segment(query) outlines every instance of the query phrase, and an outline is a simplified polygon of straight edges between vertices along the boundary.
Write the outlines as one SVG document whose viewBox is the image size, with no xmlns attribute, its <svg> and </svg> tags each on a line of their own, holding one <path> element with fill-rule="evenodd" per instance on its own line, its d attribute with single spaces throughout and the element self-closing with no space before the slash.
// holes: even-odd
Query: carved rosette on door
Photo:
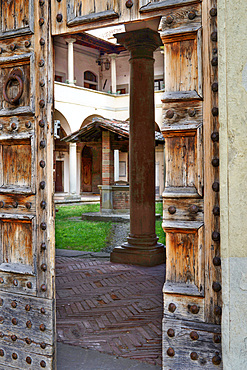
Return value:
<svg viewBox="0 0 247 370">
<path fill-rule="evenodd" d="M 164 369 L 192 369 L 221 367 L 221 345 L 220 328 L 221 302 L 219 234 L 218 155 L 217 65 L 216 2 L 211 0 L 187 2 L 173 1 L 163 12 L 161 37 L 164 44 L 165 68 L 165 90 L 163 98 L 163 123 L 162 132 L 165 138 L 166 164 L 166 181 L 163 195 L 164 209 L 163 228 L 166 233 L 167 265 L 166 282 L 164 286 L 163 353 L 163 361 Z"/>
<path fill-rule="evenodd" d="M 52 92 L 47 86 L 52 82 L 52 59 L 50 31 L 48 25 L 49 13 L 48 2 L 28 0 L 6 1 L 2 0 L 0 32 L 1 45 L 0 56 L 0 368 L 25 369 L 54 368 L 53 358 L 54 350 L 54 258 L 52 254 L 54 237 L 52 197 L 52 159 L 51 112 Z"/>
</svg>

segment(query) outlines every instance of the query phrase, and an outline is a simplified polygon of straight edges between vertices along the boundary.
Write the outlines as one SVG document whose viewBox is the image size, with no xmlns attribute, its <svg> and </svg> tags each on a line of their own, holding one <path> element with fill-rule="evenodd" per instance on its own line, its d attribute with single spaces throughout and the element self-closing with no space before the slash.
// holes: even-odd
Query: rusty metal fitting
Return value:
<svg viewBox="0 0 247 370">
<path fill-rule="evenodd" d="M 213 231 L 212 234 L 212 240 L 215 241 L 220 241 L 220 233 L 215 231 Z"/>
<path fill-rule="evenodd" d="M 213 282 L 212 287 L 215 292 L 219 292 L 221 289 L 221 284 L 217 282 Z"/>
<path fill-rule="evenodd" d="M 42 243 L 41 246 L 41 250 L 43 251 L 47 250 L 45 249 L 47 248 L 45 243 Z"/>
<path fill-rule="evenodd" d="M 191 10 L 188 14 L 188 18 L 191 20 L 193 20 L 196 16 L 196 12 L 193 10 Z"/>
<path fill-rule="evenodd" d="M 176 207 L 174 206 L 169 206 L 168 208 L 168 212 L 171 214 L 175 214 L 176 212 Z"/>
<path fill-rule="evenodd" d="M 41 348 L 44 349 L 46 348 L 46 343 L 44 342 L 43 341 L 40 345 Z"/>
<path fill-rule="evenodd" d="M 13 208 L 18 208 L 18 202 L 14 201 L 12 204 Z"/>
<path fill-rule="evenodd" d="M 133 1 L 131 0 L 127 0 L 125 4 L 128 9 L 130 9 L 133 5 Z"/>
<path fill-rule="evenodd" d="M 42 98 L 42 100 L 40 100 L 39 104 L 40 108 L 44 108 L 45 106 L 45 102 Z"/>
<path fill-rule="evenodd" d="M 31 209 L 32 205 L 32 203 L 31 202 L 27 202 L 25 205 L 27 209 Z"/>
<path fill-rule="evenodd" d="M 16 50 L 17 46 L 15 43 L 11 44 L 10 47 L 11 51 L 12 51 Z"/>
<path fill-rule="evenodd" d="M 12 341 L 16 341 L 17 340 L 17 336 L 15 335 L 11 335 L 11 339 Z"/>
<path fill-rule="evenodd" d="M 215 257 L 214 256 L 213 261 L 214 266 L 221 266 L 221 261 L 220 257 Z"/>
<path fill-rule="evenodd" d="M 44 309 L 43 306 L 40 310 L 41 313 L 44 314 L 46 313 L 45 307 Z"/>
<path fill-rule="evenodd" d="M 216 157 L 212 159 L 212 162 L 211 162 L 214 167 L 218 167 L 219 165 L 219 158 Z"/>
<path fill-rule="evenodd" d="M 12 319 L 12 324 L 15 325 L 19 324 L 18 323 L 18 320 L 15 318 Z"/>
<path fill-rule="evenodd" d="M 30 121 L 29 121 L 25 123 L 26 128 L 31 128 L 31 124 L 32 125 Z"/>
<path fill-rule="evenodd" d="M 4 201 L 0 201 L 0 208 L 3 208 L 5 206 L 5 202 Z"/>
<path fill-rule="evenodd" d="M 14 308 L 18 307 L 17 306 L 17 302 L 16 301 L 12 301 L 11 303 L 11 307 Z"/>
<path fill-rule="evenodd" d="M 26 338 L 25 340 L 28 345 L 30 345 L 32 342 L 33 341 L 29 338 Z"/>
<path fill-rule="evenodd" d="M 27 311 L 30 311 L 31 307 L 28 303 L 25 307 L 26 312 Z"/>
<path fill-rule="evenodd" d="M 214 192 L 219 192 L 220 189 L 219 182 L 215 181 L 217 182 L 215 182 L 212 184 L 212 188 Z"/>
<path fill-rule="evenodd" d="M 211 33 L 211 41 L 216 42 L 217 42 L 217 32 L 215 31 Z"/>
<path fill-rule="evenodd" d="M 168 24 L 172 24 L 174 20 L 174 17 L 172 15 L 168 15 L 166 18 L 166 23 Z"/>
<path fill-rule="evenodd" d="M 18 356 L 16 353 L 12 353 L 12 358 L 15 360 L 17 360 Z"/>
<path fill-rule="evenodd" d="M 1 297 L 0 300 L 0 306 L 3 306 L 4 301 Z"/>
<path fill-rule="evenodd" d="M 41 59 L 38 64 L 40 68 L 41 67 L 44 67 L 45 63 L 46 62 L 42 59 Z"/>
<path fill-rule="evenodd" d="M 40 189 L 44 190 L 46 185 L 45 181 L 41 181 L 40 184 Z"/>
<path fill-rule="evenodd" d="M 40 148 L 42 148 L 42 149 L 46 147 L 46 141 L 45 140 L 41 140 L 40 143 Z"/>
<path fill-rule="evenodd" d="M 42 271 L 46 271 L 47 269 L 47 265 L 45 263 L 41 265 L 41 269 Z"/>
<path fill-rule="evenodd" d="M 44 120 L 40 120 L 39 122 L 39 126 L 42 128 L 46 127 L 45 126 L 45 124 Z"/>
<path fill-rule="evenodd" d="M 32 362 L 32 361 L 31 357 L 27 356 L 26 358 L 26 362 L 29 364 L 33 363 Z"/>
<path fill-rule="evenodd" d="M 191 359 L 194 361 L 198 359 L 198 354 L 196 352 L 192 352 L 190 355 Z"/>
<path fill-rule="evenodd" d="M 0 284 L 3 284 L 4 282 L 4 280 L 1 276 L 0 278 Z"/>
<path fill-rule="evenodd" d="M 43 160 L 40 161 L 40 166 L 41 168 L 45 168 L 46 164 L 47 163 Z"/>
<path fill-rule="evenodd" d="M 188 114 L 190 117 L 194 117 L 196 114 L 196 109 L 192 108 L 188 109 Z"/>
<path fill-rule="evenodd" d="M 14 130 L 12 131 L 17 130 L 18 126 L 16 122 L 12 122 L 11 125 L 11 129 Z"/>
<path fill-rule="evenodd" d="M 189 212 L 193 214 L 197 214 L 199 211 L 199 209 L 197 205 L 191 205 L 189 208 Z"/>
<path fill-rule="evenodd" d="M 200 309 L 197 305 L 188 305 L 188 307 L 191 313 L 194 314 L 198 314 L 198 313 Z"/>
<path fill-rule="evenodd" d="M 3 357 L 4 355 L 5 354 L 3 349 L 0 349 L 0 356 Z"/>
<path fill-rule="evenodd" d="M 212 58 L 211 63 L 212 66 L 218 66 L 218 57 L 216 56 Z"/>
<path fill-rule="evenodd" d="M 212 110 L 212 115 L 216 117 L 217 116 L 218 116 L 219 111 L 218 107 L 213 107 Z"/>
<path fill-rule="evenodd" d="M 43 359 L 40 363 L 40 365 L 43 369 L 44 368 L 46 367 L 46 363 Z"/>
<path fill-rule="evenodd" d="M 47 288 L 45 284 L 42 284 L 41 286 L 41 290 L 44 292 L 48 291 L 47 290 Z"/>
<path fill-rule="evenodd" d="M 211 86 L 212 91 L 214 92 L 218 92 L 218 83 L 216 82 L 214 82 Z"/>
<path fill-rule="evenodd" d="M 167 331 L 167 335 L 170 337 L 174 337 L 175 335 L 175 331 L 171 328 L 170 327 Z"/>
<path fill-rule="evenodd" d="M 176 354 L 175 353 L 174 349 L 170 347 L 169 349 L 168 347 L 167 354 L 168 356 L 172 357 Z"/>
<path fill-rule="evenodd" d="M 194 341 L 199 339 L 199 336 L 197 332 L 196 331 L 192 331 L 190 334 L 190 338 Z"/>
<path fill-rule="evenodd" d="M 221 316 L 222 315 L 222 311 L 221 307 L 217 306 L 215 306 L 214 310 L 214 314 L 217 316 Z"/>
<path fill-rule="evenodd" d="M 31 41 L 30 40 L 26 40 L 25 43 L 25 47 L 28 48 L 31 46 Z"/>
<path fill-rule="evenodd" d="M 214 343 L 221 343 L 221 335 L 217 334 L 214 334 L 213 339 Z"/>
<path fill-rule="evenodd" d="M 41 201 L 40 205 L 42 209 L 45 209 L 46 207 L 46 203 L 43 199 L 43 201 Z"/>
<path fill-rule="evenodd" d="M 39 5 L 42 6 L 45 4 L 45 0 L 39 0 Z"/>
<path fill-rule="evenodd" d="M 47 229 L 47 224 L 44 222 L 42 222 L 40 226 L 43 231 Z"/>
<path fill-rule="evenodd" d="M 57 22 L 60 22 L 58 23 L 62 22 L 63 18 L 63 15 L 61 14 L 57 14 L 56 18 Z"/>
<path fill-rule="evenodd" d="M 168 310 L 173 313 L 173 311 L 174 313 L 176 309 L 176 305 L 174 303 L 170 303 L 168 307 Z"/>
<path fill-rule="evenodd" d="M 43 46 L 45 45 L 45 40 L 46 39 L 42 38 L 40 40 L 40 45 Z"/>
<path fill-rule="evenodd" d="M 28 289 L 32 289 L 32 283 L 31 282 L 27 282 L 27 287 Z"/>
<path fill-rule="evenodd" d="M 216 354 L 212 359 L 212 363 L 215 365 L 219 365 L 221 362 L 221 356 L 220 358 L 218 351 Z"/>
<path fill-rule="evenodd" d="M 14 286 L 18 286 L 18 280 L 14 279 L 13 282 L 13 284 Z"/>
<path fill-rule="evenodd" d="M 43 17 L 42 16 L 39 20 L 39 25 L 42 26 L 43 26 L 45 21 Z"/>
<path fill-rule="evenodd" d="M 31 321 L 29 319 L 26 323 L 26 327 L 30 329 L 31 329 L 32 325 Z"/>
<path fill-rule="evenodd" d="M 40 81 L 40 87 L 44 87 L 45 85 L 45 80 L 43 79 L 41 80 Z"/>
<path fill-rule="evenodd" d="M 168 109 L 170 110 L 167 110 L 166 114 L 166 118 L 171 119 L 174 117 L 174 111 L 172 109 Z"/>
<path fill-rule="evenodd" d="M 46 329 L 46 326 L 43 324 L 40 325 L 40 330 L 43 331 L 47 330 Z"/>
<path fill-rule="evenodd" d="M 210 9 L 210 15 L 213 17 L 217 16 L 217 8 L 214 7 Z"/>
<path fill-rule="evenodd" d="M 211 140 L 214 142 L 219 142 L 219 133 L 217 132 L 213 132 L 211 135 Z"/>
</svg>

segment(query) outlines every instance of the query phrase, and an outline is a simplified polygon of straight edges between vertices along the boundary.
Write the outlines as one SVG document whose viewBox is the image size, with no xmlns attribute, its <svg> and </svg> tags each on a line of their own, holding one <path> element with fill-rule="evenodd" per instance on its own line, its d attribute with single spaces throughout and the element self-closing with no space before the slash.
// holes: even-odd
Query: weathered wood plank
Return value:
<svg viewBox="0 0 247 370">
<path fill-rule="evenodd" d="M 175 101 L 175 102 L 164 103 L 162 109 L 163 109 L 163 113 L 162 132 L 166 131 L 170 131 L 189 130 L 196 129 L 203 123 L 202 102 L 200 101 L 185 101 L 179 102 Z M 169 116 L 169 111 L 172 111 L 173 117 Z"/>
<path fill-rule="evenodd" d="M 163 10 L 169 8 L 173 8 L 185 5 L 189 5 L 202 2 L 200 1 L 202 0 L 164 0 L 166 1 L 150 2 L 146 5 L 145 5 L 140 8 L 140 12 L 143 13 L 151 12 L 159 10 Z"/>
</svg>

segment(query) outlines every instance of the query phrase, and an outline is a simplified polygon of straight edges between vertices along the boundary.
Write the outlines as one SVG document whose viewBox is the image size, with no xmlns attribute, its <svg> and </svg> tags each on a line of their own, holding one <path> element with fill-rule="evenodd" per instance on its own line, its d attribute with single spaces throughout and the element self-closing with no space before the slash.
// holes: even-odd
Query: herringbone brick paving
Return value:
<svg viewBox="0 0 247 370">
<path fill-rule="evenodd" d="M 165 265 L 150 268 L 128 265 L 114 264 L 102 259 L 86 259 L 67 257 L 56 257 L 56 264 L 57 321 L 57 329 L 58 341 L 123 357 L 142 361 L 152 364 L 161 366 L 162 287 L 164 282 L 165 270 Z"/>
</svg>

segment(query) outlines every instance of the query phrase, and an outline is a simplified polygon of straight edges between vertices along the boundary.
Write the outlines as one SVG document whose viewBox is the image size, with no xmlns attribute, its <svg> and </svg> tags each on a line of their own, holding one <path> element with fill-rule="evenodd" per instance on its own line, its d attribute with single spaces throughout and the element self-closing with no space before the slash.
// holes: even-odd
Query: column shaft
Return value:
<svg viewBox="0 0 247 370">
<path fill-rule="evenodd" d="M 68 83 L 70 84 L 74 84 L 74 45 L 73 45 L 76 40 L 77 39 L 67 39 L 66 41 L 68 44 Z"/>
<path fill-rule="evenodd" d="M 122 43 L 131 52 L 130 65 L 130 148 L 129 152 L 130 160 L 130 236 L 127 238 L 128 242 L 121 246 L 114 249 L 111 255 L 111 261 L 149 266 L 152 266 L 163 263 L 165 259 L 164 246 L 159 243 L 155 231 L 155 130 L 154 107 L 154 64 L 153 53 L 162 42 L 158 33 L 149 29 L 142 29 L 138 30 L 116 35 L 118 42 Z"/>
<path fill-rule="evenodd" d="M 77 191 L 77 186 L 76 188 L 77 180 L 77 158 L 76 143 L 70 143 L 69 146 L 69 169 L 70 179 L 69 177 L 70 193 L 72 195 L 76 195 Z"/>
</svg>

